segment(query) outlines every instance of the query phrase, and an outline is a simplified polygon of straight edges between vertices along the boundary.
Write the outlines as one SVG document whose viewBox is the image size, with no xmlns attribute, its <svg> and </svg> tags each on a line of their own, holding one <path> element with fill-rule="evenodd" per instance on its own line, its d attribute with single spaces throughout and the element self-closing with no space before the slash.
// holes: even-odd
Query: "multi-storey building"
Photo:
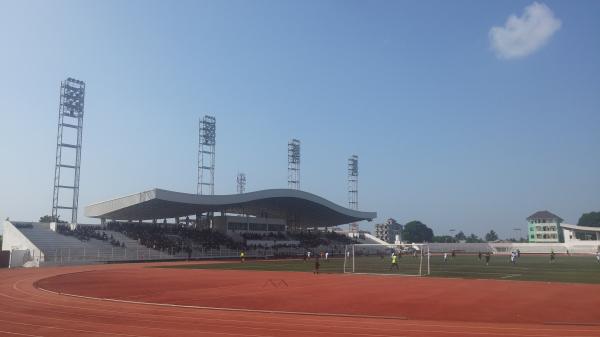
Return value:
<svg viewBox="0 0 600 337">
<path fill-rule="evenodd" d="M 401 239 L 402 225 L 398 223 L 393 219 L 389 218 L 384 223 L 375 225 L 375 236 L 380 239 L 387 242 L 391 243 L 395 243 L 397 234 L 399 237 L 399 242 Z"/>
<path fill-rule="evenodd" d="M 539 211 L 533 214 L 526 219 L 528 222 L 528 238 L 530 243 L 555 243 L 560 241 L 559 233 L 560 231 L 560 224 L 564 221 L 560 217 L 546 210 L 542 211 Z"/>
</svg>

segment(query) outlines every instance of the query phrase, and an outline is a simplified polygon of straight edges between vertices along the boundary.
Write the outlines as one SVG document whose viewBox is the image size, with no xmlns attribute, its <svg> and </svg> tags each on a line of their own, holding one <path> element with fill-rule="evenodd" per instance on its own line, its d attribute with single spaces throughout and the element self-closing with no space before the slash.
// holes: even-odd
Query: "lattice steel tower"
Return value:
<svg viewBox="0 0 600 337">
<path fill-rule="evenodd" d="M 199 122 L 199 139 L 198 162 L 198 171 L 197 194 L 202 195 L 214 195 L 214 179 L 215 157 L 216 131 L 216 120 L 214 116 L 205 115 Z"/>
<path fill-rule="evenodd" d="M 238 173 L 237 178 L 237 190 L 238 194 L 242 194 L 245 193 L 246 183 L 246 175 L 243 173 Z"/>
<path fill-rule="evenodd" d="M 67 80 L 61 82 L 59 110 L 54 183 L 52 210 L 52 216 L 55 221 L 58 221 L 59 211 L 65 209 L 71 210 L 71 224 L 77 224 L 78 203 L 80 172 L 84 108 L 85 88 L 85 82 L 70 78 L 65 79 Z M 72 200 L 71 205 L 67 206 L 60 202 L 61 190 L 71 190 L 72 194 Z M 63 169 L 73 170 L 73 176 L 72 180 L 67 177 L 61 178 L 61 173 Z"/>
<path fill-rule="evenodd" d="M 288 188 L 300 190 L 300 140 L 294 139 L 288 142 Z"/>
<path fill-rule="evenodd" d="M 353 154 L 348 160 L 348 196 L 349 208 L 354 210 L 358 210 L 358 156 Z"/>
</svg>

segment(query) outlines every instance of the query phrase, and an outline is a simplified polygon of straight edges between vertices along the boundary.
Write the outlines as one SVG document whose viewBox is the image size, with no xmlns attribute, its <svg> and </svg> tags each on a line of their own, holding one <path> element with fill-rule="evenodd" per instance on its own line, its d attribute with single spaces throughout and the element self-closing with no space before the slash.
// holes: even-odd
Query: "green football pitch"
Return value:
<svg viewBox="0 0 600 337">
<path fill-rule="evenodd" d="M 593 283 L 600 283 L 600 266 L 593 255 L 583 256 L 571 256 L 557 255 L 555 262 L 551 264 L 548 255 L 522 255 L 515 264 L 510 263 L 508 256 L 492 256 L 489 265 L 485 266 L 485 258 L 479 260 L 477 255 L 459 255 L 454 258 L 449 257 L 448 262 L 444 262 L 441 256 L 435 255 L 430 257 L 430 277 L 476 278 L 514 280 L 560 282 Z M 213 269 L 229 270 L 282 271 L 312 272 L 315 264 L 313 259 L 306 261 L 299 259 L 289 259 L 285 260 L 248 260 L 244 263 L 227 261 L 213 264 L 191 264 L 170 266 L 166 268 Z M 403 256 L 399 261 L 399 271 L 390 269 L 391 258 L 372 257 L 357 257 L 354 262 L 354 272 L 359 273 L 419 275 L 420 259 L 409 256 Z M 330 258 L 328 261 L 320 259 L 320 273 L 344 273 L 344 258 Z M 346 271 L 352 271 L 352 263 L 350 259 L 346 263 Z M 421 266 L 424 274 L 428 266 L 424 260 Z"/>
</svg>

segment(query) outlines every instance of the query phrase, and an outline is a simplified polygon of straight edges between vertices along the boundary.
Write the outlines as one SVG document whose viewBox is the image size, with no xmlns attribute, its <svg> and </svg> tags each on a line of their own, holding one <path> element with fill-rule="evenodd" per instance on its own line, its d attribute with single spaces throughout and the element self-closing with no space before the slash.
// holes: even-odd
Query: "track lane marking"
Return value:
<svg viewBox="0 0 600 337">
<path fill-rule="evenodd" d="M 431 324 L 416 323 L 414 324 L 403 321 L 395 321 L 396 324 L 402 322 L 401 326 L 415 326 L 413 325 L 421 326 L 434 327 L 457 328 L 466 328 L 464 327 L 479 329 L 495 329 L 499 330 L 540 331 L 556 331 L 556 329 L 546 329 L 526 327 L 509 327 L 489 326 L 453 325 Z M 27 302 L 35 303 L 59 306 L 62 307 L 73 308 L 73 305 L 58 305 L 51 303 L 50 304 L 43 302 L 29 301 Z M 113 312 L 113 310 L 94 309 L 86 307 L 76 307 L 90 311 L 94 311 Z M 564 332 L 597 332 L 597 330 L 560 330 Z M 165 316 L 163 315 L 156 315 L 140 313 L 136 313 L 137 316 Z M 308 319 L 304 318 L 303 321 L 314 321 L 321 322 L 321 320 L 315 319 Z M 188 317 L 174 316 L 168 315 L 168 317 L 177 318 L 188 319 Z M 225 319 L 224 321 L 237 321 L 235 320 L 229 320 Z M 424 332 L 429 330 L 416 330 Z M 25 293 L 22 289 L 19 291 Z M 37 289 L 43 290 L 41 287 Z M 383 320 L 381 323 L 386 323 Z M 384 325 L 390 325 L 389 323 Z M 13 299 L 17 298 L 11 297 Z"/>
<path fill-rule="evenodd" d="M 58 295 L 94 300 L 141 305 L 145 305 L 165 307 L 185 308 L 218 311 L 243 312 L 274 314 L 297 315 L 308 316 L 331 317 L 362 318 L 373 319 L 400 320 L 407 320 L 407 318 L 402 316 L 388 316 L 368 315 L 333 313 L 303 312 L 297 311 L 270 310 L 237 308 L 201 306 L 187 305 L 137 301 L 106 298 L 102 298 L 86 296 L 64 293 L 56 292 L 39 287 L 37 288 L 41 290 Z"/>
<path fill-rule="evenodd" d="M 25 293 L 23 290 L 18 289 L 18 288 L 16 285 L 14 288 L 15 290 L 19 290 L 21 292 Z M 501 327 L 493 327 L 493 329 L 497 329 Z M 587 331 L 596 331 L 594 330 L 584 330 Z M 35 296 L 30 293 L 27 293 L 28 294 L 33 296 Z M 489 327 L 481 327 L 484 328 L 491 328 Z M 516 329 L 521 329 L 519 328 L 513 328 Z M 311 320 L 314 321 L 318 321 L 316 320 Z M 67 307 L 69 306 L 65 306 L 63 307 Z M 142 315 L 144 314 L 139 314 Z M 305 320 L 307 319 L 302 319 Z M 421 325 L 423 324 L 418 324 Z"/>
<path fill-rule="evenodd" d="M 34 335 L 22 333 L 13 332 L 5 331 L 0 330 L 0 333 L 4 333 L 7 334 L 23 336 L 34 337 L 43 337 L 45 336 L 38 335 Z"/>
</svg>

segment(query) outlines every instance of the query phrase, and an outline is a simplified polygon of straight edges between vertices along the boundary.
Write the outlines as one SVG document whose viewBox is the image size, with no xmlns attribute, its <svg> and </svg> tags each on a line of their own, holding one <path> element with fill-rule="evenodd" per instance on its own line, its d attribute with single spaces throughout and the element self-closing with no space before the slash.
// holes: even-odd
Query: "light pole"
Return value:
<svg viewBox="0 0 600 337">
<path fill-rule="evenodd" d="M 520 242 L 521 238 L 521 228 L 513 228 L 513 229 L 518 235 L 519 236 L 515 238 L 515 240 L 519 240 Z"/>
</svg>

